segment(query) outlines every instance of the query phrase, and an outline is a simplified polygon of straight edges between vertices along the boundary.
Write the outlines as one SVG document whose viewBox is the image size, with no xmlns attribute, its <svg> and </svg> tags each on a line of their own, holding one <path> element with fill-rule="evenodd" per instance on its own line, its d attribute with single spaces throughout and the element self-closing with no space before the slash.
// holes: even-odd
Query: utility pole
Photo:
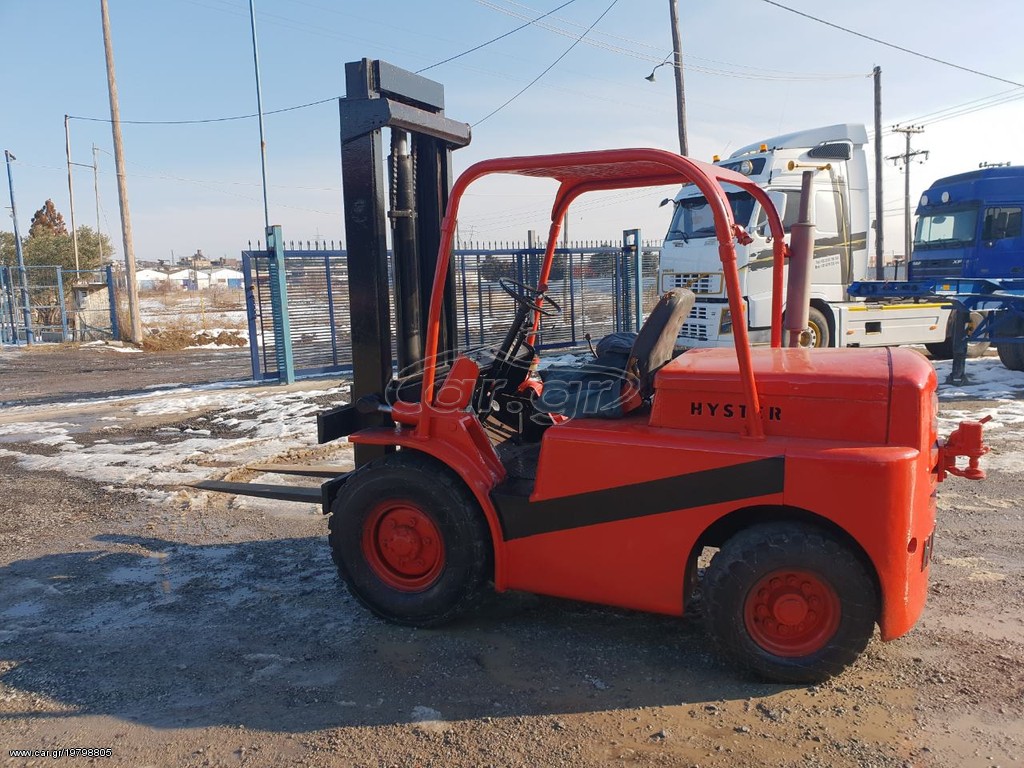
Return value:
<svg viewBox="0 0 1024 768">
<path fill-rule="evenodd" d="M 875 66 L 873 70 L 874 90 L 874 143 L 875 179 L 875 242 L 876 280 L 884 280 L 884 259 L 883 210 L 884 206 L 883 185 L 883 165 L 881 115 L 881 67 Z"/>
<path fill-rule="evenodd" d="M 909 261 L 912 247 L 911 228 L 910 195 L 910 162 L 915 156 L 924 155 L 927 160 L 928 150 L 911 150 L 911 135 L 923 133 L 924 129 L 922 126 L 912 126 L 898 127 L 893 128 L 894 133 L 904 133 L 906 141 L 906 148 L 904 154 L 892 156 L 885 159 L 891 160 L 897 165 L 903 163 L 905 175 L 905 204 L 904 208 L 905 219 L 904 223 L 905 235 L 904 239 L 905 247 L 904 259 Z"/>
<path fill-rule="evenodd" d="M 23 319 L 26 337 L 26 344 L 31 345 L 34 341 L 34 333 L 32 328 L 30 299 L 28 290 L 27 271 L 25 266 L 16 210 L 11 161 L 17 159 L 9 150 L 5 150 L 5 156 L 9 185 L 15 244 L 15 249 L 21 287 Z M 13 329 L 17 341 L 17 329 Z"/>
<path fill-rule="evenodd" d="M 65 114 L 64 119 L 67 167 L 72 235 L 74 260 L 76 273 L 80 270 L 79 253 L 77 231 L 75 221 L 75 211 L 72 174 L 71 148 L 69 126 L 69 115 Z"/>
<path fill-rule="evenodd" d="M 116 170 L 123 239 L 130 327 L 129 340 L 136 345 L 142 342 L 142 325 L 137 290 L 131 220 L 126 183 L 123 145 L 120 124 L 119 105 L 111 37 L 107 0 L 100 0 L 105 54 Z"/>
<path fill-rule="evenodd" d="M 677 0 L 669 0 L 670 13 L 673 48 L 677 114 L 680 154 L 684 156 L 688 155 L 688 146 L 686 122 L 683 63 L 679 28 Z"/>
<path fill-rule="evenodd" d="M 260 74 L 258 52 L 254 0 L 249 0 L 250 17 L 253 47 L 258 113 L 258 121 L 260 138 L 261 166 L 263 194 L 263 201 L 265 220 L 265 231 L 269 231 L 269 211 L 267 194 L 266 151 Z"/>
<path fill-rule="evenodd" d="M 94 185 L 96 224 L 96 230 L 97 244 L 99 251 L 99 258 L 100 266 L 102 267 L 104 255 L 103 245 L 101 237 L 100 222 L 100 200 L 98 182 L 98 149 L 95 144 L 92 145 Z"/>
</svg>

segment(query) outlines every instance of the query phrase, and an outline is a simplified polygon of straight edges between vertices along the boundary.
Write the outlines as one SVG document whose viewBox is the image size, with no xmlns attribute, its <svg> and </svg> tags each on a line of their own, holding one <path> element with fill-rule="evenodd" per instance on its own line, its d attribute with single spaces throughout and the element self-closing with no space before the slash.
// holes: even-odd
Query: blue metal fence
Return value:
<svg viewBox="0 0 1024 768">
<path fill-rule="evenodd" d="M 0 268 L 0 343 L 13 344 L 40 342 L 83 341 L 118 338 L 115 287 L 111 266 L 94 270 L 66 270 L 59 266 L 33 266 L 25 267 L 23 286 L 19 270 L 7 267 Z"/>
<path fill-rule="evenodd" d="M 586 333 L 597 339 L 610 332 L 637 329 L 643 314 L 657 299 L 658 246 L 641 243 L 638 230 L 629 230 L 622 244 L 573 243 L 557 250 L 549 285 L 549 295 L 561 306 L 562 312 L 543 319 L 538 348 L 547 350 L 583 346 Z M 349 291 L 345 249 L 284 250 L 285 276 L 291 342 L 296 375 L 350 371 L 352 362 L 349 320 Z M 545 245 L 529 241 L 502 245 L 463 243 L 453 253 L 459 346 L 465 348 L 498 344 L 506 332 L 515 312 L 515 302 L 497 285 L 501 276 L 536 285 Z M 253 379 L 279 379 L 271 286 L 271 259 L 265 250 L 242 251 Z M 388 277 L 393 307 L 393 273 Z"/>
</svg>

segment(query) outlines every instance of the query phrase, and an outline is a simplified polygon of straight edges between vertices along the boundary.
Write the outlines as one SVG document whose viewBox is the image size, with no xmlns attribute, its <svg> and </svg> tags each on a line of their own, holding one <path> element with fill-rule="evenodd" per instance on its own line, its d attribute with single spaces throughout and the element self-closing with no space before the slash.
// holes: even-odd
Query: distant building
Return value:
<svg viewBox="0 0 1024 768">
<path fill-rule="evenodd" d="M 168 274 L 161 270 L 150 268 L 143 268 L 136 271 L 136 285 L 139 290 L 153 290 L 164 284 L 168 281 Z"/>
<path fill-rule="evenodd" d="M 209 271 L 209 285 L 224 285 L 230 288 L 243 288 L 244 274 L 239 270 L 222 267 L 220 268 L 214 268 Z"/>
<path fill-rule="evenodd" d="M 209 273 L 194 269 L 180 269 L 169 274 L 169 280 L 187 290 L 195 290 L 208 288 L 210 283 L 210 278 Z"/>
<path fill-rule="evenodd" d="M 204 256 L 201 250 L 197 250 L 195 254 L 190 257 L 181 260 L 181 264 L 186 265 L 194 269 L 208 269 L 211 265 L 211 260 Z"/>
</svg>

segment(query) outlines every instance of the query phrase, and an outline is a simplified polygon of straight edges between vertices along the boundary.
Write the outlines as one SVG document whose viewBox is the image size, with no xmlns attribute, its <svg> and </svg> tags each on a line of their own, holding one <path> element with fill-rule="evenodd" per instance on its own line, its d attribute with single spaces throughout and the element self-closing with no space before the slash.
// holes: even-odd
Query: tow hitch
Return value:
<svg viewBox="0 0 1024 768">
<path fill-rule="evenodd" d="M 993 419 L 991 414 L 977 421 L 971 420 L 962 421 L 959 425 L 939 447 L 938 463 L 936 469 L 939 481 L 945 480 L 947 473 L 973 480 L 985 479 L 987 473 L 979 467 L 979 458 L 991 450 L 983 443 L 983 425 Z M 969 457 L 968 467 L 958 468 L 956 462 L 959 456 Z"/>
</svg>

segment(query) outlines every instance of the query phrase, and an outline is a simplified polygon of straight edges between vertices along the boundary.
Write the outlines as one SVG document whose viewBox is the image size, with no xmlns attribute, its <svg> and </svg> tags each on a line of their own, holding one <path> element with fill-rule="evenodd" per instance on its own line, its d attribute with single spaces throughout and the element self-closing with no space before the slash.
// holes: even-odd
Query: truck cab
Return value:
<svg viewBox="0 0 1024 768">
<path fill-rule="evenodd" d="M 1024 233 L 1022 229 L 1022 210 L 1024 206 L 1024 167 L 1003 166 L 985 168 L 940 179 L 934 182 L 922 196 L 916 210 L 917 220 L 912 255 L 908 265 L 908 281 L 935 278 L 1024 278 Z"/>
<path fill-rule="evenodd" d="M 861 279 L 866 271 L 869 221 L 865 127 L 858 124 L 839 124 L 769 138 L 740 149 L 714 164 L 742 174 L 768 192 L 787 233 L 798 216 L 802 169 L 828 166 L 815 176 L 813 208 L 817 232 L 813 256 L 811 306 L 811 324 L 815 346 L 830 346 L 835 337 L 835 323 L 829 304 L 846 300 L 846 289 L 851 281 Z M 696 303 L 677 341 L 684 348 L 733 346 L 733 318 L 728 309 L 708 202 L 693 185 L 684 185 L 675 197 L 673 216 L 662 248 L 659 278 L 661 291 L 683 286 L 697 293 Z M 741 290 L 748 312 L 749 333 L 752 343 L 767 342 L 771 319 L 771 238 L 764 209 L 747 192 L 725 184 L 734 219 L 748 234 L 752 242 L 736 246 Z"/>
</svg>

